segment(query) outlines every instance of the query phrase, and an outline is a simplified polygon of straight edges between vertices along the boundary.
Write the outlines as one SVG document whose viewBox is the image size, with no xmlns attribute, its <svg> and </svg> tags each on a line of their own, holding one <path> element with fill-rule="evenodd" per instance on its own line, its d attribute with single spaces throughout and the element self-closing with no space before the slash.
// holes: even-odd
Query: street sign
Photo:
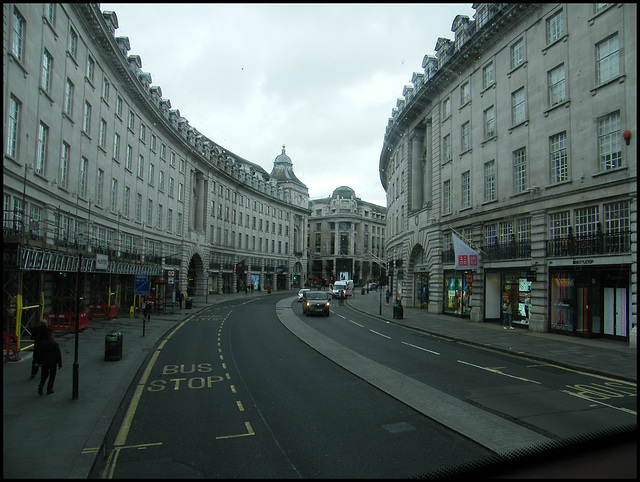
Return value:
<svg viewBox="0 0 640 482">
<path fill-rule="evenodd" d="M 136 274 L 134 284 L 134 295 L 150 295 L 150 275 Z"/>
</svg>

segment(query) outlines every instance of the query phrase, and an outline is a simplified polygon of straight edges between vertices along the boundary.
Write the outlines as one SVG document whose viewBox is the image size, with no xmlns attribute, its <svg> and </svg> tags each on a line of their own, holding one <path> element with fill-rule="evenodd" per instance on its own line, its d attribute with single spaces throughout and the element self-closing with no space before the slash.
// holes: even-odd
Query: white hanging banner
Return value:
<svg viewBox="0 0 640 482">
<path fill-rule="evenodd" d="M 452 237 L 455 255 L 455 270 L 471 270 L 479 268 L 480 258 L 478 252 L 473 249 L 465 243 L 454 233 L 452 233 Z"/>
</svg>

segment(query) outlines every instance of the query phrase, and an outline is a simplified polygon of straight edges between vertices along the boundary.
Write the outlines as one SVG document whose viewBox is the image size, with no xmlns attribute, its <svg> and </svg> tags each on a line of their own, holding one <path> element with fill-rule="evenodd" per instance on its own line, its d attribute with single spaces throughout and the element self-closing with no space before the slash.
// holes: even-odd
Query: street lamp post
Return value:
<svg viewBox="0 0 640 482">
<path fill-rule="evenodd" d="M 80 285 L 79 280 L 81 271 L 82 261 L 82 255 L 79 255 L 76 280 L 76 296 L 75 319 L 75 351 L 73 369 L 73 377 L 72 400 L 78 400 L 79 376 L 78 352 L 79 350 L 79 326 L 80 292 L 79 293 Z"/>
</svg>

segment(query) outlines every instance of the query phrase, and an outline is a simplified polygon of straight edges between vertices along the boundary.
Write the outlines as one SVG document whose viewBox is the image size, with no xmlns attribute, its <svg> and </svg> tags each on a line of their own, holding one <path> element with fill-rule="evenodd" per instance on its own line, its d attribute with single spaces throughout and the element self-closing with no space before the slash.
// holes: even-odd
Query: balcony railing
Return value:
<svg viewBox="0 0 640 482">
<path fill-rule="evenodd" d="M 546 253 L 547 257 L 553 257 L 602 254 L 631 253 L 631 231 L 620 231 L 613 233 L 599 233 L 591 235 L 575 236 L 569 236 L 548 240 L 546 244 Z"/>
</svg>

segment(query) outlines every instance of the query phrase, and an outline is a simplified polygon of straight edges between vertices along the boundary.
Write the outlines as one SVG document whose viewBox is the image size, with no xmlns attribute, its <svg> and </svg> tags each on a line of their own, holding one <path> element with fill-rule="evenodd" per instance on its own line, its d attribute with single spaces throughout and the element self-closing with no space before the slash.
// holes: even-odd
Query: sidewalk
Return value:
<svg viewBox="0 0 640 482">
<path fill-rule="evenodd" d="M 179 323 L 208 306 L 235 299 L 247 300 L 268 293 L 258 292 L 247 295 L 243 293 L 207 296 L 193 296 L 193 309 L 169 308 L 165 314 L 153 314 L 142 337 L 142 316 L 132 319 L 122 314 L 111 320 L 91 320 L 88 327 L 80 333 L 78 347 L 78 399 L 73 401 L 73 368 L 75 353 L 75 333 L 58 332 L 56 338 L 62 350 L 63 368 L 57 372 L 54 394 L 37 396 L 38 377 L 30 379 L 32 351 L 22 351 L 20 361 L 3 362 L 3 478 L 87 478 L 113 419 L 139 369 L 161 339 Z M 583 339 L 547 333 L 533 333 L 521 328 L 506 331 L 496 323 L 477 323 L 451 316 L 430 314 L 425 310 L 403 307 L 403 319 L 393 320 L 392 305 L 385 304 L 384 293 L 380 305 L 380 293 L 374 291 L 364 295 L 359 291 L 346 302 L 349 306 L 377 317 L 436 335 L 560 365 L 635 382 L 637 378 L 637 351 L 628 347 L 628 343 L 597 339 Z M 105 337 L 111 330 L 122 333 L 123 357 L 118 361 L 104 361 Z M 293 298 L 297 291 L 288 291 Z"/>
<path fill-rule="evenodd" d="M 81 331 L 78 338 L 78 399 L 73 401 L 73 370 L 75 354 L 75 332 L 56 331 L 56 340 L 61 347 L 63 367 L 57 371 L 53 395 L 37 395 L 40 371 L 34 380 L 30 378 L 32 358 L 32 349 L 21 351 L 19 361 L 3 361 L 3 478 L 87 478 L 108 430 L 127 391 L 139 369 L 161 339 L 179 323 L 208 306 L 235 299 L 248 299 L 258 296 L 267 296 L 266 292 L 214 295 L 203 296 L 193 296 L 193 309 L 179 309 L 176 302 L 175 309 L 168 308 L 165 314 L 152 314 L 143 334 L 142 316 L 132 319 L 124 312 L 112 320 L 90 319 L 89 327 Z M 105 337 L 111 330 L 122 333 L 122 359 L 117 361 L 105 361 Z"/>
<path fill-rule="evenodd" d="M 550 333 L 536 333 L 514 324 L 514 330 L 504 330 L 500 322 L 473 322 L 467 319 L 449 315 L 429 313 L 426 309 L 403 307 L 403 319 L 393 319 L 393 311 L 392 300 L 386 305 L 384 293 L 373 291 L 363 295 L 358 287 L 355 295 L 346 301 L 350 307 L 385 320 L 443 337 L 508 353 L 515 354 L 565 367 L 633 382 L 637 382 L 637 350 L 629 347 L 629 342 L 601 339 L 588 339 Z"/>
</svg>

